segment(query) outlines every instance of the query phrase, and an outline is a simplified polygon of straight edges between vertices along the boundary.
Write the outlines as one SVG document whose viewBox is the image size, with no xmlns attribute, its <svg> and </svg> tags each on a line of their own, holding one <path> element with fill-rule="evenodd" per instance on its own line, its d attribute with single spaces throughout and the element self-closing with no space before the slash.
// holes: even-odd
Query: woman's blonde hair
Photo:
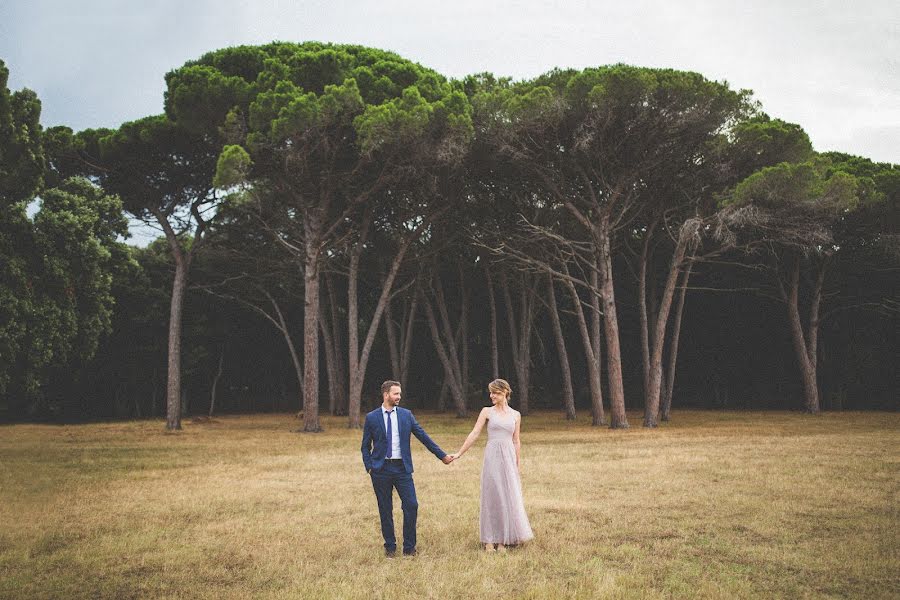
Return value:
<svg viewBox="0 0 900 600">
<path fill-rule="evenodd" d="M 496 379 L 488 384 L 489 391 L 496 391 L 504 393 L 508 402 L 512 393 L 510 385 L 506 380 L 502 379 Z"/>
</svg>

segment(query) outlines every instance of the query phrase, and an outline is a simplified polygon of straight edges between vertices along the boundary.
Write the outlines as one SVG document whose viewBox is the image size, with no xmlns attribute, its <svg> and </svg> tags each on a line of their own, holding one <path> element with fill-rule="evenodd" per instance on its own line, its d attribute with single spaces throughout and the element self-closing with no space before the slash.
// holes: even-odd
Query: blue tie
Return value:
<svg viewBox="0 0 900 600">
<path fill-rule="evenodd" d="M 388 458 L 392 458 L 392 434 L 391 415 L 393 411 L 386 411 L 387 419 L 387 437 L 388 449 L 386 457 Z"/>
</svg>

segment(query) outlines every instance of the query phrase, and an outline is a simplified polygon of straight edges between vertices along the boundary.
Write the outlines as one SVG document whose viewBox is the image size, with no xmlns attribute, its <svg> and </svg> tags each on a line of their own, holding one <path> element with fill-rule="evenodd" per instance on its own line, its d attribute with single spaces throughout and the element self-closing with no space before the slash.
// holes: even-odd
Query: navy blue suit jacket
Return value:
<svg viewBox="0 0 900 600">
<path fill-rule="evenodd" d="M 388 449 L 388 442 L 384 419 L 381 406 L 367 414 L 364 422 L 361 448 L 363 462 L 367 471 L 380 469 L 383 465 Z M 413 473 L 413 464 L 410 447 L 410 434 L 414 434 L 425 447 L 441 460 L 447 455 L 426 433 L 416 420 L 411 411 L 404 408 L 396 407 L 399 430 L 401 457 L 407 473 Z"/>
</svg>

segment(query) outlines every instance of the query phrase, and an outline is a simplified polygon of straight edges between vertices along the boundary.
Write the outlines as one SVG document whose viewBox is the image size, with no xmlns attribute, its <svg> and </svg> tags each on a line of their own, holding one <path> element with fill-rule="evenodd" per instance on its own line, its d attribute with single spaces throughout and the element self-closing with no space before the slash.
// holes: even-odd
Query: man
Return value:
<svg viewBox="0 0 900 600">
<path fill-rule="evenodd" d="M 412 474 L 413 466 L 410 448 L 410 434 L 415 435 L 423 445 L 445 464 L 449 464 L 453 461 L 425 432 L 409 410 L 398 407 L 401 400 L 401 385 L 396 381 L 388 380 L 381 385 L 383 404 L 366 415 L 361 448 L 364 465 L 371 478 L 377 500 L 386 557 L 393 558 L 396 553 L 396 541 L 392 514 L 393 502 L 393 488 L 397 489 L 403 512 L 403 555 L 410 556 L 416 555 L 416 523 L 418 506 Z"/>
</svg>

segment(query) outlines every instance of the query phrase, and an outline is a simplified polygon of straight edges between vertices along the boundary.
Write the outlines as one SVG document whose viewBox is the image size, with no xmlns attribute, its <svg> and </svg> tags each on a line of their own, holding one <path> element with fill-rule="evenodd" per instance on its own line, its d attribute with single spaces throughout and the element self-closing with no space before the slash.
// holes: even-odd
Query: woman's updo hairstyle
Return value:
<svg viewBox="0 0 900 600">
<path fill-rule="evenodd" d="M 505 396 L 508 403 L 512 392 L 510 385 L 506 380 L 502 379 L 496 379 L 488 384 L 489 391 L 494 392 L 494 391 L 503 393 Z"/>
</svg>

